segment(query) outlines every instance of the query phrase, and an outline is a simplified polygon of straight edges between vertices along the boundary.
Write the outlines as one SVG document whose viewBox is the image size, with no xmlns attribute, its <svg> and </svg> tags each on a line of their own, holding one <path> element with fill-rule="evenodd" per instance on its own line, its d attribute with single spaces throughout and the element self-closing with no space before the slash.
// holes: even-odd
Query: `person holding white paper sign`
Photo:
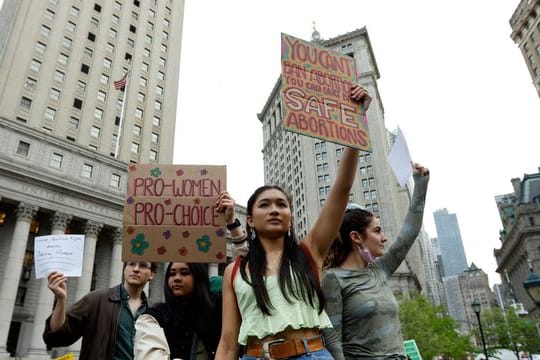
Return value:
<svg viewBox="0 0 540 360">
<path fill-rule="evenodd" d="M 333 328 L 323 330 L 328 347 L 334 358 L 339 360 L 346 359 L 372 358 L 383 359 L 406 359 L 398 312 L 398 306 L 389 282 L 392 275 L 402 262 L 420 231 L 422 223 L 426 196 L 429 179 L 429 169 L 418 164 L 413 164 L 414 189 L 408 211 L 398 237 L 386 251 L 385 246 L 388 239 L 384 233 L 377 216 L 358 205 L 351 204 L 346 211 L 336 240 L 332 246 L 325 261 L 325 267 L 323 274 L 322 286 L 327 302 L 326 310 L 332 322 Z"/>
<path fill-rule="evenodd" d="M 97 359 L 110 360 L 124 359 L 133 360 L 133 339 L 135 332 L 134 324 L 139 315 L 147 310 L 147 300 L 143 290 L 144 286 L 153 279 L 158 264 L 144 261 L 124 263 L 123 280 L 121 284 L 111 288 L 95 290 L 86 295 L 66 310 L 68 293 L 67 288 L 67 278 L 60 272 L 51 272 L 48 277 L 48 286 L 55 296 L 55 303 L 52 314 L 46 321 L 43 338 L 48 347 L 64 347 L 72 344 L 82 337 L 82 345 L 79 360 Z"/>
</svg>

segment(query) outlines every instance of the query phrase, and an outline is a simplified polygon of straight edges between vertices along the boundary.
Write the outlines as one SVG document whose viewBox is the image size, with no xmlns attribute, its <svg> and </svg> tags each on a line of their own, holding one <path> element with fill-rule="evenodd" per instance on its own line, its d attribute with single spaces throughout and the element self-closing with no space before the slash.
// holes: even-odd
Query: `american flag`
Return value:
<svg viewBox="0 0 540 360">
<path fill-rule="evenodd" d="M 119 80 L 114 81 L 114 86 L 116 90 L 122 90 L 125 88 L 127 80 L 127 73 Z"/>
</svg>

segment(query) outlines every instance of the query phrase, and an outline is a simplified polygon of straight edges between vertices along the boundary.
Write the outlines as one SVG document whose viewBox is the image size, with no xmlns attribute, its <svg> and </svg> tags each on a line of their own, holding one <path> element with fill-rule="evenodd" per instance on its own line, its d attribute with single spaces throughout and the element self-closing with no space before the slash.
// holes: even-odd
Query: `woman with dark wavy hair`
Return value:
<svg viewBox="0 0 540 360">
<path fill-rule="evenodd" d="M 369 211 L 358 206 L 351 206 L 346 210 L 339 232 L 339 236 L 333 244 L 325 261 L 322 285 L 327 301 L 326 309 L 334 327 L 324 330 L 325 339 L 334 358 L 339 360 L 367 358 L 380 359 L 406 359 L 398 312 L 398 305 L 389 282 L 391 277 L 405 257 L 420 232 L 429 177 L 429 170 L 418 164 L 413 164 L 414 191 L 404 223 L 395 241 L 386 249 L 387 238 L 377 217 Z"/>
<path fill-rule="evenodd" d="M 221 360 L 237 360 L 238 344 L 245 345 L 244 360 L 261 358 L 274 359 L 333 359 L 325 348 L 319 329 L 332 326 L 324 310 L 325 302 L 319 280 L 323 260 L 336 234 L 349 198 L 349 194 L 357 170 L 358 150 L 346 148 L 342 156 L 335 181 L 314 225 L 300 242 L 294 234 L 291 204 L 291 200 L 284 190 L 277 186 L 264 186 L 257 189 L 248 200 L 247 207 L 246 228 L 249 244 L 247 256 L 238 258 L 236 262 L 226 268 L 223 280 L 223 330 L 216 357 Z M 364 111 L 368 108 L 371 98 L 362 86 L 354 86 L 351 91 L 351 98 L 364 103 Z"/>
</svg>

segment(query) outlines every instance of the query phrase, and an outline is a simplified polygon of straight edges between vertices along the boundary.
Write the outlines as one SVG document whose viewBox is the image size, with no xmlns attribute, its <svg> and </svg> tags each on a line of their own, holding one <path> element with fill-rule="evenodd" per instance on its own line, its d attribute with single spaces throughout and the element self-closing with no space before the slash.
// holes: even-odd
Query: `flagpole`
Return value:
<svg viewBox="0 0 540 360">
<path fill-rule="evenodd" d="M 119 123 L 118 128 L 118 133 L 116 141 L 115 147 L 114 158 L 118 158 L 120 139 L 122 134 L 123 126 L 124 113 L 126 104 L 126 99 L 128 90 L 129 78 L 129 73 L 130 71 L 129 68 L 125 76 L 126 82 L 124 88 L 124 93 L 122 101 L 122 105 Z"/>
</svg>

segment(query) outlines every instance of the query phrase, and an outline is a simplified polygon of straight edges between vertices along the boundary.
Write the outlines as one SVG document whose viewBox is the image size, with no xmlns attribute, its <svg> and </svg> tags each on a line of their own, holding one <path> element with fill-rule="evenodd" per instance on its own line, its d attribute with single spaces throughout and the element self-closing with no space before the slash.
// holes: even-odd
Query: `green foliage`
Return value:
<svg viewBox="0 0 540 360">
<path fill-rule="evenodd" d="M 528 318 L 524 318 L 515 313 L 513 308 L 508 309 L 504 312 L 499 308 L 488 310 L 482 312 L 482 323 L 486 340 L 491 348 L 504 348 L 512 350 L 519 360 L 519 351 L 524 351 L 530 353 L 537 353 L 540 348 L 540 336 L 538 336 L 537 321 Z"/>
<path fill-rule="evenodd" d="M 445 309 L 441 306 L 435 306 L 431 305 L 426 297 L 417 295 L 410 300 L 403 300 L 400 304 L 400 318 L 404 340 L 414 339 L 416 342 L 423 359 L 430 359 L 444 353 L 445 357 L 460 358 L 466 358 L 466 352 L 472 352 L 473 348 L 469 340 L 468 336 L 460 334 L 457 330 L 459 325 L 450 317 L 446 314 Z"/>
</svg>

